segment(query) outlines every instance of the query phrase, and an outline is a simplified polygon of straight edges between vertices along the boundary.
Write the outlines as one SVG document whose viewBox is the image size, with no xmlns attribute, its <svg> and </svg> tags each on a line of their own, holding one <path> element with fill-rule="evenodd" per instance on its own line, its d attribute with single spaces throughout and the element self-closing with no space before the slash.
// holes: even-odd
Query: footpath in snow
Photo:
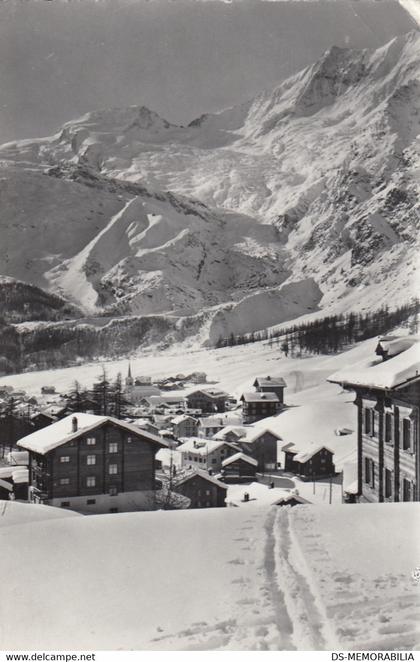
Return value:
<svg viewBox="0 0 420 662">
<path fill-rule="evenodd" d="M 279 507 L 235 508 L 52 518 L 29 523 L 20 511 L 13 523 L 13 503 L 7 521 L 0 531 L 3 564 L 2 597 L 0 604 L 0 647 L 6 649 L 262 650 L 415 649 L 420 645 L 420 588 L 413 575 L 419 560 L 418 523 L 420 504 L 402 504 Z"/>
</svg>

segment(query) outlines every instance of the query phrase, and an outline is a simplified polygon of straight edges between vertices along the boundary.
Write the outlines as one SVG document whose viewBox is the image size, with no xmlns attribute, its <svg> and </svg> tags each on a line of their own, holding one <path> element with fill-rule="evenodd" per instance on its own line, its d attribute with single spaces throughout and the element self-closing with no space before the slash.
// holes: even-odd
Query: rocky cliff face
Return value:
<svg viewBox="0 0 420 662">
<path fill-rule="evenodd" d="M 409 298 L 416 289 L 415 270 L 418 253 L 419 212 L 420 48 L 419 32 L 412 32 L 375 51 L 332 48 L 317 62 L 273 89 L 238 107 L 200 117 L 186 127 L 174 126 L 144 107 L 98 111 L 66 124 L 57 135 L 44 139 L 11 143 L 0 147 L 1 172 L 0 189 L 4 203 L 0 272 L 41 285 L 70 299 L 90 314 L 106 311 L 121 314 L 168 314 L 183 317 L 208 311 L 207 333 L 213 338 L 220 333 L 246 332 L 314 311 L 318 307 L 328 312 L 370 307 Z"/>
</svg>

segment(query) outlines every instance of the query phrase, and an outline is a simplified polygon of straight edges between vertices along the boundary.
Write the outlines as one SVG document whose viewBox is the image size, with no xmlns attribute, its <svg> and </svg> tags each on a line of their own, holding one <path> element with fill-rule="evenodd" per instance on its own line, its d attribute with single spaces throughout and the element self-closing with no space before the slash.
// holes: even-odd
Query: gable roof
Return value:
<svg viewBox="0 0 420 662">
<path fill-rule="evenodd" d="M 408 348 L 385 361 L 366 362 L 358 367 L 354 367 L 341 370 L 328 377 L 328 381 L 351 387 L 354 386 L 363 386 L 369 388 L 376 388 L 382 390 L 393 389 L 397 389 L 406 385 L 408 383 L 420 379 L 420 341 L 418 340 Z"/>
<path fill-rule="evenodd" d="M 220 440 L 224 440 L 228 434 L 234 434 L 237 438 L 242 440 L 247 434 L 247 429 L 245 426 L 233 425 L 229 424 L 231 425 L 227 425 L 214 435 L 212 439 Z"/>
<path fill-rule="evenodd" d="M 282 439 L 280 435 L 269 428 L 260 428 L 250 427 L 247 431 L 246 437 L 240 439 L 240 443 L 252 443 L 263 435 L 268 433 L 272 435 L 275 439 L 280 440 Z"/>
<path fill-rule="evenodd" d="M 280 402 L 277 394 L 273 392 L 263 392 L 265 393 L 257 392 L 246 392 L 240 397 L 241 401 L 250 402 L 262 402 L 266 401 L 271 402 Z"/>
<path fill-rule="evenodd" d="M 207 472 L 197 469 L 179 478 L 174 484 L 174 488 L 184 483 L 197 476 L 227 491 L 227 485 L 218 480 L 215 476 L 210 476 Z"/>
<path fill-rule="evenodd" d="M 233 462 L 240 460 L 244 461 L 249 464 L 254 466 L 258 466 L 258 461 L 254 458 L 241 452 L 238 452 L 230 457 L 223 461 L 222 464 L 223 467 L 227 466 Z"/>
<path fill-rule="evenodd" d="M 226 446 L 236 451 L 237 447 L 228 442 L 221 440 L 222 441 L 211 440 L 200 438 L 194 438 L 192 437 L 177 447 L 177 450 L 181 452 L 191 452 L 200 455 L 206 455 Z M 196 446 L 193 446 L 195 442 Z"/>
<path fill-rule="evenodd" d="M 257 377 L 252 385 L 255 387 L 266 387 L 273 386 L 279 388 L 279 387 L 283 388 L 287 386 L 285 380 L 281 377 L 274 377 L 268 376 L 266 377 Z"/>
<path fill-rule="evenodd" d="M 308 504 L 312 503 L 311 502 L 299 495 L 291 493 L 282 497 L 275 501 L 272 505 L 279 505 L 286 504 L 291 501 L 294 500 L 303 505 Z"/>
<path fill-rule="evenodd" d="M 190 420 L 194 422 L 196 422 L 196 419 L 189 415 L 185 414 L 182 414 L 175 417 L 170 421 L 171 423 L 176 425 L 188 420 Z"/>
<path fill-rule="evenodd" d="M 324 449 L 334 455 L 334 451 L 327 447 L 323 445 L 318 446 L 314 445 L 313 447 L 308 446 L 307 449 L 299 450 L 293 459 L 293 460 L 303 464 L 314 457 L 320 450 Z"/>
<path fill-rule="evenodd" d="M 198 389 L 189 393 L 186 397 L 189 398 L 198 394 L 203 394 L 211 399 L 218 399 L 225 398 L 229 397 L 229 394 L 219 389 L 205 388 L 207 389 Z"/>
<path fill-rule="evenodd" d="M 99 428 L 108 423 L 110 423 L 127 431 L 138 437 L 155 444 L 160 447 L 167 447 L 167 444 L 160 437 L 124 421 L 108 416 L 99 416 L 91 414 L 81 413 L 74 413 L 48 426 L 30 434 L 24 437 L 17 442 L 18 446 L 37 453 L 45 454 L 58 447 L 78 438 L 83 435 Z M 76 432 L 72 432 L 72 422 L 73 418 L 77 418 L 78 428 Z"/>
</svg>

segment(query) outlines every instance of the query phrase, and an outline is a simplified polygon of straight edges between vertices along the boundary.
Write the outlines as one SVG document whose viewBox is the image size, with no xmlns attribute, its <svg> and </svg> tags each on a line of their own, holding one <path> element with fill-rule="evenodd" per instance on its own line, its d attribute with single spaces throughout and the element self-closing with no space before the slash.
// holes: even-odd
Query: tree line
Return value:
<svg viewBox="0 0 420 662">
<path fill-rule="evenodd" d="M 411 301 L 392 310 L 385 305 L 375 311 L 364 313 L 356 313 L 352 312 L 333 315 L 277 329 L 267 329 L 246 334 L 236 335 L 232 333 L 226 338 L 220 338 L 215 347 L 227 347 L 265 341 L 271 346 L 277 345 L 286 356 L 290 353 L 292 356 L 304 354 L 324 354 L 335 353 L 357 342 L 379 335 L 387 333 L 400 326 L 408 326 L 411 333 L 418 333 L 418 316 L 420 312 L 420 300 L 416 298 Z"/>
</svg>

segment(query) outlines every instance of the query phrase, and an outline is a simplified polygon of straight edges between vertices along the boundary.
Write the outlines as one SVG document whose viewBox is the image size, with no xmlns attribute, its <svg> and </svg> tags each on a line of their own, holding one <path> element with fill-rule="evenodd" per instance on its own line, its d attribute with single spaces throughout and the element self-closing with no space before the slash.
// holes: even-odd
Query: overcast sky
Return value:
<svg viewBox="0 0 420 662">
<path fill-rule="evenodd" d="M 249 98 L 261 90 L 270 87 L 317 58 L 332 44 L 360 47 L 377 46 L 415 27 L 413 20 L 395 0 L 317 0 L 313 2 L 263 2 L 259 0 L 244 0 L 231 3 L 213 1 L 183 0 L 53 0 L 9 0 L 0 4 L 0 143 L 18 138 L 43 136 L 55 132 L 62 123 L 93 109 L 134 104 L 145 105 L 155 110 L 172 122 L 185 123 L 204 112 L 220 109 Z"/>
</svg>

